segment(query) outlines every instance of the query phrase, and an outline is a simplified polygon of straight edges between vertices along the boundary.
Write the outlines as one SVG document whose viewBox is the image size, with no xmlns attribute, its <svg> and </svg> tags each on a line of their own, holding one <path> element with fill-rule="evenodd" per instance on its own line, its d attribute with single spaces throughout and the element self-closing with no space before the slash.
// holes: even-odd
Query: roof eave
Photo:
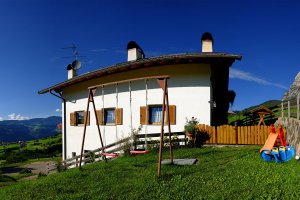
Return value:
<svg viewBox="0 0 300 200">
<path fill-rule="evenodd" d="M 80 75 L 68 80 L 63 82 L 47 88 L 43 90 L 38 91 L 38 94 L 44 94 L 49 92 L 54 89 L 56 92 L 60 92 L 63 88 L 89 79 L 116 73 L 123 71 L 131 70 L 135 68 L 148 67 L 156 65 L 160 66 L 171 64 L 191 63 L 208 62 L 215 59 L 223 59 L 227 60 L 228 59 L 232 61 L 232 64 L 236 60 L 242 60 L 242 55 L 237 55 L 222 53 L 191 53 L 189 54 L 177 54 L 164 56 L 152 57 L 138 60 L 134 61 L 125 62 L 110 66 L 98 69 L 91 72 Z"/>
</svg>

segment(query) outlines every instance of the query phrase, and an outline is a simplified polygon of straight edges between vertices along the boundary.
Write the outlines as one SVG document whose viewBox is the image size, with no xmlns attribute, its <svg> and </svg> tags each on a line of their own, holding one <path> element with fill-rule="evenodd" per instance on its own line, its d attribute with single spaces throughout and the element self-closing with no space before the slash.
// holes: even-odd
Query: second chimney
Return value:
<svg viewBox="0 0 300 200">
<path fill-rule="evenodd" d="M 134 41 L 130 41 L 127 46 L 128 54 L 127 62 L 128 61 L 133 61 L 145 58 L 145 55 L 143 51 L 138 44 Z"/>
<path fill-rule="evenodd" d="M 211 33 L 207 32 L 203 33 L 201 38 L 202 44 L 202 52 L 204 53 L 213 52 L 213 38 Z"/>
<path fill-rule="evenodd" d="M 67 68 L 68 74 L 68 80 L 74 78 L 76 75 L 77 77 L 77 70 L 73 68 L 71 64 L 68 64 Z"/>
</svg>

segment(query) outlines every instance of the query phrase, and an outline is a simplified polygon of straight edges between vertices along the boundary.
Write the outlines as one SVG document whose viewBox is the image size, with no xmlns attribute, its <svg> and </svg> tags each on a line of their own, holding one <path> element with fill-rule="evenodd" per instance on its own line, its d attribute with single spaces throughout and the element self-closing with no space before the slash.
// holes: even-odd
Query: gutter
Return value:
<svg viewBox="0 0 300 200">
<path fill-rule="evenodd" d="M 56 97 L 62 100 L 64 109 L 63 116 L 63 149 L 64 151 L 63 156 L 63 160 L 66 160 L 67 159 L 67 155 L 66 150 L 67 150 L 66 145 L 66 99 L 61 96 L 63 95 L 59 92 L 58 92 L 54 91 L 55 92 L 57 93 L 56 95 L 53 91 L 53 90 L 49 90 L 50 94 L 51 94 Z M 57 94 L 59 94 L 58 96 Z"/>
</svg>

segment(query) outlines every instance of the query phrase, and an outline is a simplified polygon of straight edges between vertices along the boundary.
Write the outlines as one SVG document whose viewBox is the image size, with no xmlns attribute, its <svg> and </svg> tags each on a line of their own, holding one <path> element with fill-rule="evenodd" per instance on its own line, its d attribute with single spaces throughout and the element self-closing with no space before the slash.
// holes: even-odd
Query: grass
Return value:
<svg viewBox="0 0 300 200">
<path fill-rule="evenodd" d="M 248 146 L 244 147 L 207 147 L 200 149 L 179 149 L 174 151 L 175 158 L 198 158 L 199 164 L 191 166 L 182 166 L 162 165 L 162 177 L 157 179 L 157 153 L 152 153 L 147 155 L 133 156 L 125 156 L 106 163 L 95 163 L 84 166 L 82 172 L 78 169 L 71 169 L 64 172 L 41 178 L 36 180 L 23 182 L 11 186 L 5 187 L 0 190 L 0 199 L 115 199 L 300 199 L 300 192 L 298 188 L 300 181 L 300 166 L 295 159 L 283 164 L 267 163 L 260 158 L 258 151 L 260 147 L 256 146 Z M 168 152 L 164 152 L 164 157 L 167 157 Z"/>
<path fill-rule="evenodd" d="M 197 165 L 189 166 L 182 166 L 162 165 L 162 177 L 157 179 L 157 153 L 139 156 L 125 156 L 106 163 L 95 163 L 84 166 L 82 172 L 77 169 L 71 169 L 64 172 L 41 178 L 36 180 L 23 182 L 11 186 L 5 187 L 0 190 L 0 199 L 111 199 L 300 199 L 300 193 L 299 189 L 300 181 L 300 163 L 297 163 L 294 159 L 287 163 L 279 164 L 263 162 L 258 151 L 260 147 L 256 146 L 247 146 L 245 147 L 208 147 L 200 149 L 179 149 L 174 151 L 175 158 L 198 158 L 199 162 Z M 164 157 L 167 157 L 168 152 L 164 152 Z"/>
<path fill-rule="evenodd" d="M 48 136 L 50 137 L 37 140 L 26 141 L 26 146 L 21 148 L 19 144 L 14 144 L 4 145 L 0 146 L 0 176 L 0 187 L 15 184 L 23 178 L 25 177 L 35 175 L 31 173 L 22 174 L 18 171 L 21 171 L 23 165 L 39 161 L 48 161 L 53 160 L 57 161 L 61 160 L 61 135 Z M 16 172 L 16 174 L 2 175 L 2 172 L 12 171 L 12 170 Z"/>
</svg>

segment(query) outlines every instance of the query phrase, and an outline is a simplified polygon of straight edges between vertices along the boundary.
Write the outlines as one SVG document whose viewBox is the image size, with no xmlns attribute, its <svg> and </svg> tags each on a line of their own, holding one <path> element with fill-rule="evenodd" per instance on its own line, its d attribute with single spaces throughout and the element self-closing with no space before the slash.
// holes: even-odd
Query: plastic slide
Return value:
<svg viewBox="0 0 300 200">
<path fill-rule="evenodd" d="M 282 128 L 279 124 L 278 131 L 278 133 L 275 133 L 275 129 L 273 125 L 271 125 L 270 130 L 270 134 L 267 139 L 264 145 L 260 150 L 261 156 L 262 157 L 264 161 L 271 161 L 275 160 L 278 163 L 282 162 L 286 162 L 293 158 L 295 154 L 295 149 L 291 146 L 287 146 L 286 141 L 284 137 L 284 133 Z M 277 141 L 277 137 L 278 138 L 279 138 L 282 146 L 278 147 L 280 148 L 274 147 Z"/>
<path fill-rule="evenodd" d="M 278 138 L 278 133 L 275 133 L 275 128 L 271 126 L 271 132 L 266 141 L 264 145 L 260 150 L 260 152 L 261 152 L 265 150 L 271 151 L 273 148 L 276 142 L 277 136 Z M 273 130 L 272 128 L 274 128 L 274 132 Z"/>
</svg>

